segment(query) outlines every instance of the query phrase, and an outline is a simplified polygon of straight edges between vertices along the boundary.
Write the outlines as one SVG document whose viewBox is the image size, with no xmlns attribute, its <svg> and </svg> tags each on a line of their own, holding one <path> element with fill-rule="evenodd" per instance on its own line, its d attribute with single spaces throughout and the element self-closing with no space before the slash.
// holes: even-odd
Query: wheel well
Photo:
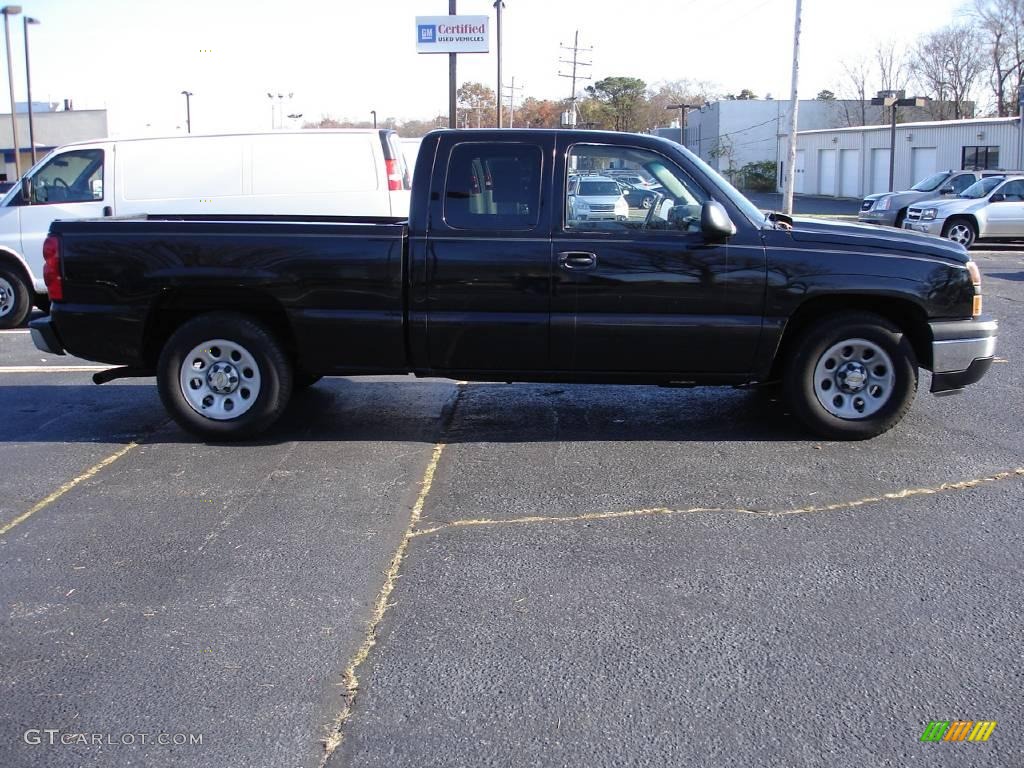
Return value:
<svg viewBox="0 0 1024 768">
<path fill-rule="evenodd" d="M 0 250 L 0 266 L 7 267 L 12 269 L 23 278 L 31 295 L 35 293 L 33 278 L 22 261 L 16 256 L 8 251 Z"/>
<path fill-rule="evenodd" d="M 143 358 L 147 364 L 155 365 L 165 343 L 174 331 L 190 319 L 209 312 L 218 311 L 237 312 L 260 321 L 275 333 L 290 356 L 294 357 L 296 346 L 290 322 L 284 309 L 276 299 L 260 292 L 245 289 L 219 287 L 207 289 L 170 290 L 162 294 L 151 309 L 146 322 Z"/>
<path fill-rule="evenodd" d="M 946 223 L 943 227 L 943 232 L 945 232 L 951 223 L 962 220 L 966 221 L 972 225 L 976 234 L 979 232 L 979 228 L 977 220 L 975 216 L 970 214 L 958 214 L 948 218 Z"/>
<path fill-rule="evenodd" d="M 912 301 L 887 297 L 864 296 L 860 295 L 838 296 L 833 295 L 811 299 L 800 306 L 787 322 L 772 365 L 770 380 L 779 380 L 782 375 L 782 367 L 800 337 L 807 328 L 828 316 L 845 311 L 863 311 L 875 313 L 891 321 L 905 333 L 911 344 L 920 365 L 930 370 L 932 364 L 931 349 L 932 336 L 925 312 Z"/>
</svg>

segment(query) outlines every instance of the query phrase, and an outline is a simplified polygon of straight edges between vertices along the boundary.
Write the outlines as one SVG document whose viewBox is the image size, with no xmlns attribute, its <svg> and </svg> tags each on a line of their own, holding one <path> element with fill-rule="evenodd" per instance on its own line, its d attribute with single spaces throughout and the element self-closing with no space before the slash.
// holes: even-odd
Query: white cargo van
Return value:
<svg viewBox="0 0 1024 768">
<path fill-rule="evenodd" d="M 42 245 L 53 220 L 148 214 L 305 214 L 309 215 L 407 217 L 409 206 L 411 176 L 397 134 L 391 129 L 321 130 L 80 142 L 58 148 L 36 164 L 0 202 L 0 329 L 20 325 L 33 303 L 46 308 Z"/>
</svg>

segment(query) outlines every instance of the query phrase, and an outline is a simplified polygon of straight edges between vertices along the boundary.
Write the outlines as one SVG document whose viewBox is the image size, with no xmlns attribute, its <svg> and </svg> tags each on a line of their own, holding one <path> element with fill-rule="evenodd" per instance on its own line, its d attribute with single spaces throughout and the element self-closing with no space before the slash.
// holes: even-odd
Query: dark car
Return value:
<svg viewBox="0 0 1024 768">
<path fill-rule="evenodd" d="M 639 208 L 650 209 L 657 199 L 660 193 L 660 187 L 652 187 L 648 188 L 638 186 L 616 179 L 623 194 L 630 208 Z"/>
</svg>

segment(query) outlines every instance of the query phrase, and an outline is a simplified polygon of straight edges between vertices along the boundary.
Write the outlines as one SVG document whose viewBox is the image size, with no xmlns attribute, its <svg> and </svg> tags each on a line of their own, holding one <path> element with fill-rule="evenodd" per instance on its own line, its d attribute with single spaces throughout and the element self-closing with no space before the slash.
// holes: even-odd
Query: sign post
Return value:
<svg viewBox="0 0 1024 768">
<path fill-rule="evenodd" d="M 456 112 L 457 74 L 456 56 L 461 53 L 489 53 L 489 16 L 460 16 L 456 14 L 456 0 L 449 0 L 449 16 L 416 16 L 416 47 L 417 53 L 449 55 L 449 127 L 455 129 L 457 117 Z"/>
</svg>

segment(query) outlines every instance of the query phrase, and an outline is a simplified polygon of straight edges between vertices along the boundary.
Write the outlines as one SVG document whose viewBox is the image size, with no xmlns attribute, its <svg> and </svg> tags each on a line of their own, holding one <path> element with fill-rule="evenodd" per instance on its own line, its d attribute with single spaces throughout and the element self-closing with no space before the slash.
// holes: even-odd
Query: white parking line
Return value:
<svg viewBox="0 0 1024 768">
<path fill-rule="evenodd" d="M 32 366 L 0 366 L 0 374 L 41 373 L 39 372 L 60 373 L 89 372 L 97 372 L 107 370 L 114 366 L 94 366 L 90 365 L 70 366 L 48 366 L 44 365 Z"/>
<path fill-rule="evenodd" d="M 0 330 L 0 334 L 29 334 L 31 330 L 27 329 L 10 329 L 6 330 Z"/>
</svg>

